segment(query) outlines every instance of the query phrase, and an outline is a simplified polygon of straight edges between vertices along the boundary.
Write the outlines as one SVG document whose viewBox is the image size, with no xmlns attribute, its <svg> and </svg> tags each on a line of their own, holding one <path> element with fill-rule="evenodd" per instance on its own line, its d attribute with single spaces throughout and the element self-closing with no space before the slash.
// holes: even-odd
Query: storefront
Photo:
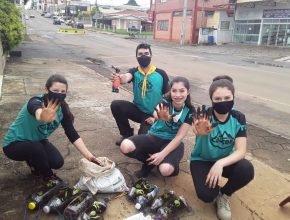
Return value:
<svg viewBox="0 0 290 220">
<path fill-rule="evenodd" d="M 271 46 L 290 47 L 290 3 L 279 3 L 272 1 L 249 1 L 237 5 L 237 7 L 235 19 L 236 19 L 235 24 L 233 41 L 237 43 L 257 44 L 260 45 Z"/>
</svg>

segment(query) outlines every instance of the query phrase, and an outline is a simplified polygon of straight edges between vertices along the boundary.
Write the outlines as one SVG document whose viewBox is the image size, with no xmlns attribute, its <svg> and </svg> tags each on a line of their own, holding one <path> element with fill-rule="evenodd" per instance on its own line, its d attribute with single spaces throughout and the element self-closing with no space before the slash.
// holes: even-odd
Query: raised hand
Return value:
<svg viewBox="0 0 290 220">
<path fill-rule="evenodd" d="M 158 109 L 156 106 L 155 110 L 157 114 L 158 118 L 158 120 L 167 121 L 171 120 L 175 115 L 176 117 L 176 114 L 174 114 L 170 115 L 169 112 L 169 106 L 167 105 L 162 104 L 164 103 L 159 103 L 158 105 Z"/>
<path fill-rule="evenodd" d="M 42 110 L 40 114 L 40 121 L 46 122 L 49 123 L 55 120 L 57 117 L 56 113 L 60 105 L 57 101 L 49 100 L 47 105 L 46 108 L 43 102 L 42 105 Z"/>
<path fill-rule="evenodd" d="M 212 124 L 210 123 L 210 119 L 213 111 L 212 108 L 208 108 L 206 111 L 206 106 L 204 105 L 202 105 L 201 109 L 200 106 L 197 108 L 196 116 L 194 117 L 194 121 L 193 125 L 195 133 L 198 135 L 208 135 L 218 124 L 217 122 Z"/>
</svg>

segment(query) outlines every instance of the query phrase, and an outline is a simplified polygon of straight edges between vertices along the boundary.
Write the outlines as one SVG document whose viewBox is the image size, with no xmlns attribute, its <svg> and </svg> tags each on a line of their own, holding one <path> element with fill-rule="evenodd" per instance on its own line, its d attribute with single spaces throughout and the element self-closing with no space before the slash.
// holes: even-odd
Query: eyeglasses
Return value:
<svg viewBox="0 0 290 220">
<path fill-rule="evenodd" d="M 137 55 L 137 57 L 140 57 L 144 55 L 145 56 L 150 56 L 150 52 L 146 52 L 142 53 L 143 52 L 138 52 Z"/>
</svg>

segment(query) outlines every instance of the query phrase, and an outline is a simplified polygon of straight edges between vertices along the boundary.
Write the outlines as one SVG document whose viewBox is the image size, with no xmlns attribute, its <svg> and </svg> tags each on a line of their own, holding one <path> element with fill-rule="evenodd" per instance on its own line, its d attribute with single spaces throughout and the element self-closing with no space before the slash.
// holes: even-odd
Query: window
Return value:
<svg viewBox="0 0 290 220">
<path fill-rule="evenodd" d="M 161 3 L 163 3 L 167 2 L 167 0 L 160 0 Z"/>
<path fill-rule="evenodd" d="M 229 30 L 230 22 L 231 21 L 221 21 L 220 25 L 220 29 L 223 30 Z"/>
<path fill-rule="evenodd" d="M 160 31 L 168 31 L 168 27 L 169 21 L 167 20 L 159 20 L 157 24 L 157 30 Z"/>
</svg>

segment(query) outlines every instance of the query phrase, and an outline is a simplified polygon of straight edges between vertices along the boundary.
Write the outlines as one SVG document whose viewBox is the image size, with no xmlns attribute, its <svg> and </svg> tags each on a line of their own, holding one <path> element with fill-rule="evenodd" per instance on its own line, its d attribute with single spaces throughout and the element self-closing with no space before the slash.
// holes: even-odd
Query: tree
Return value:
<svg viewBox="0 0 290 220">
<path fill-rule="evenodd" d="M 6 0 L 1 0 L 0 3 L 0 36 L 3 49 L 4 53 L 9 51 L 19 44 L 23 39 L 24 35 L 24 32 L 23 34 L 24 29 L 23 25 L 21 21 L 21 14 L 19 10 L 15 5 L 10 2 Z"/>
</svg>

